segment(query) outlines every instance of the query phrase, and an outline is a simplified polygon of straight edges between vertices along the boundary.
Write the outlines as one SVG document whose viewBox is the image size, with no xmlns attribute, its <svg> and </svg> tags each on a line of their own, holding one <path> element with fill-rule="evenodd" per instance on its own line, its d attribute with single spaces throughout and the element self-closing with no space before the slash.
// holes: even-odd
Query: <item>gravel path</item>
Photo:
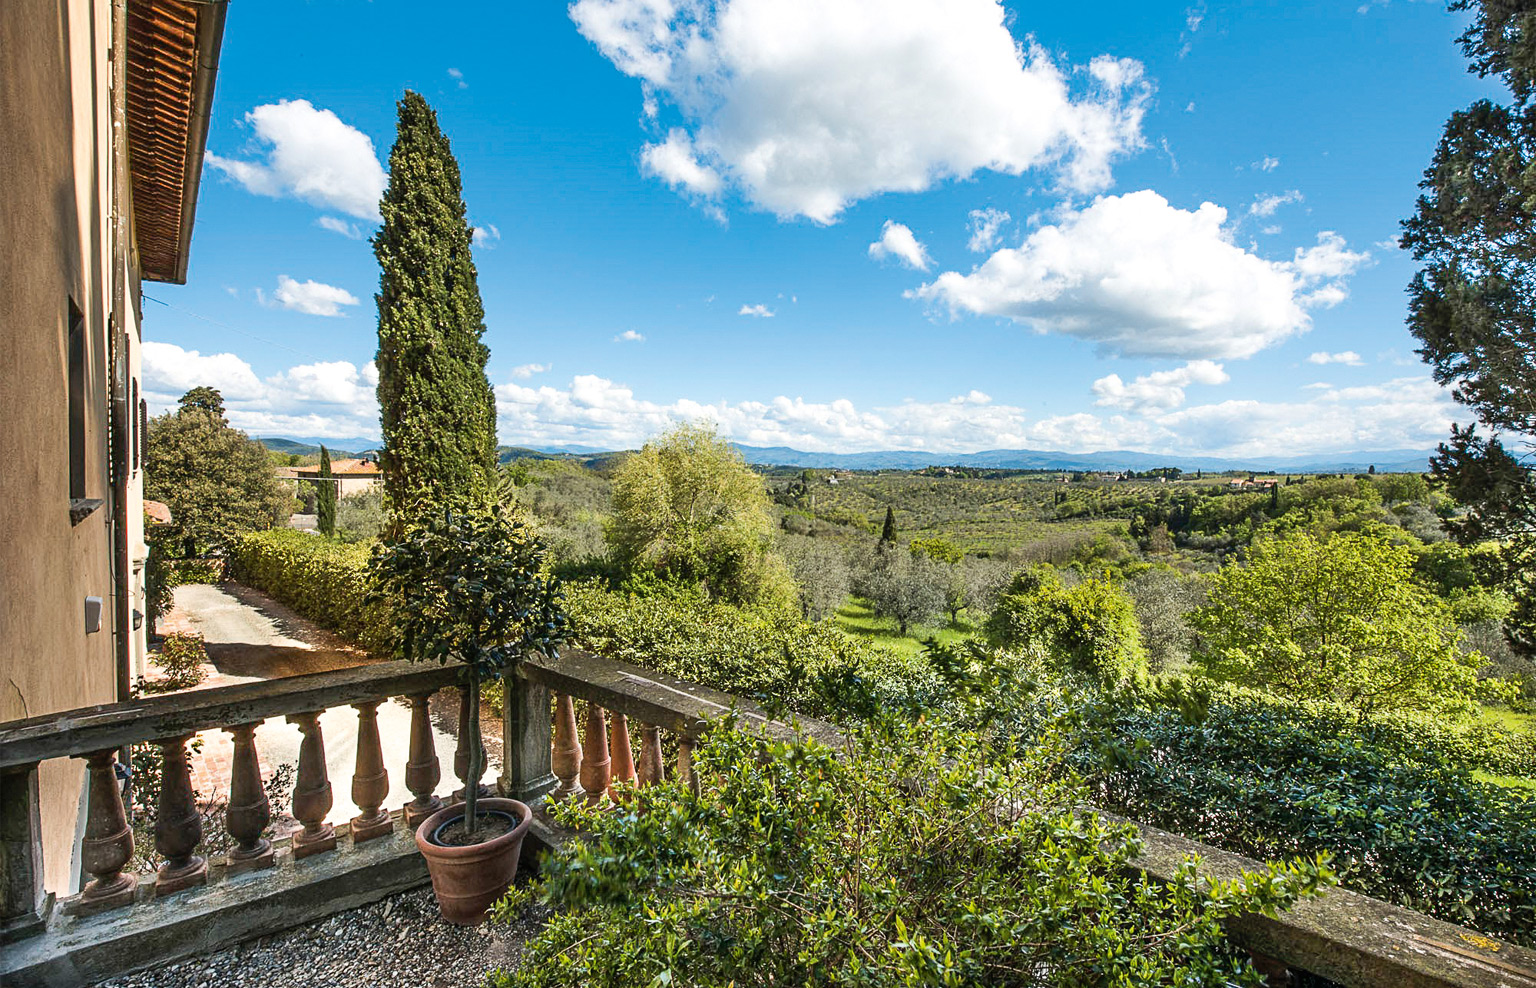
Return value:
<svg viewBox="0 0 1536 988">
<path fill-rule="evenodd" d="M 472 988 L 484 984 L 488 970 L 514 967 L 520 948 L 537 930 L 531 919 L 509 927 L 485 924 L 467 929 L 442 922 L 430 888 L 421 888 L 312 924 L 156 969 L 104 982 L 101 988 L 224 988 L 248 984 L 287 988 Z"/>
</svg>

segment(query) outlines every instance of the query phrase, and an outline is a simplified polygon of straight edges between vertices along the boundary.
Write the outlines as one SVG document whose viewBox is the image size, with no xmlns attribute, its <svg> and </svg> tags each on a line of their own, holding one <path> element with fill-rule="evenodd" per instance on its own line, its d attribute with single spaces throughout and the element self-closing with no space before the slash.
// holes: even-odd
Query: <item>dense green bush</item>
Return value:
<svg viewBox="0 0 1536 988">
<path fill-rule="evenodd" d="M 870 692 L 885 702 L 918 703 L 936 682 L 924 664 L 845 635 L 834 627 L 764 614 L 709 598 L 693 586 L 647 581 L 615 592 L 596 580 L 565 584 L 566 606 L 572 618 L 572 643 L 607 657 L 648 667 L 754 700 L 783 705 L 806 714 L 829 714 L 842 704 L 839 690 L 850 685 L 860 694 Z"/>
<path fill-rule="evenodd" d="M 1536 943 L 1536 794 L 1477 782 L 1466 768 L 1442 754 L 1430 737 L 1403 723 L 1362 723 L 1350 711 L 1271 702 L 1234 693 L 1213 700 L 1176 690 L 1078 704 L 1082 729 L 1073 761 L 1090 781 L 1096 805 L 1224 848 L 1264 859 L 1325 850 L 1333 854 L 1342 885 L 1522 944 Z"/>
<path fill-rule="evenodd" d="M 1145 673 L 1146 659 L 1132 601 L 1124 591 L 1104 580 L 1088 580 L 1067 588 L 1049 567 L 1020 572 L 1000 598 L 984 629 L 990 641 L 1006 649 L 1037 644 L 1058 668 L 1109 684 L 1129 680 Z"/>
<path fill-rule="evenodd" d="M 542 861 L 539 878 L 498 906 L 501 919 L 515 919 L 532 900 L 557 910 L 525 948 L 516 971 L 492 976 L 503 986 L 784 985 L 911 986 L 915 985 L 1088 986 L 1261 985 L 1246 956 L 1226 943 L 1220 923 L 1231 915 L 1282 910 L 1329 879 L 1327 868 L 1315 859 L 1277 866 L 1230 883 L 1201 880 L 1189 861 L 1170 884 L 1146 882 L 1127 864 L 1139 848 L 1132 828 L 1074 811 L 1079 791 L 1056 780 L 1048 748 L 1019 750 L 992 735 L 935 720 L 873 724 L 854 731 L 843 753 L 808 741 L 772 742 L 740 730 L 714 730 L 695 754 L 700 793 L 676 782 L 636 791 L 623 813 L 565 805 L 561 822 L 586 830 L 590 839 L 567 843 Z"/>
<path fill-rule="evenodd" d="M 372 584 L 369 568 L 371 547 L 368 543 L 346 544 L 296 530 L 278 529 L 244 534 L 233 540 L 230 554 L 233 578 L 273 596 L 300 614 L 355 641 L 371 651 L 389 654 L 393 649 L 390 620 L 385 606 L 366 600 Z"/>
</svg>

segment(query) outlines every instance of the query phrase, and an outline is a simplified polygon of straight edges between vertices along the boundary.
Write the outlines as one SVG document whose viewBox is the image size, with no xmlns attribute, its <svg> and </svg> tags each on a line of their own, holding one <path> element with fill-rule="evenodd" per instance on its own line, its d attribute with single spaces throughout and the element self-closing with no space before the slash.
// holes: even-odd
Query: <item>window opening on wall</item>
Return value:
<svg viewBox="0 0 1536 988">
<path fill-rule="evenodd" d="M 86 478 L 87 362 L 87 352 L 84 316 L 71 298 L 68 304 L 68 337 L 67 342 L 68 378 L 69 495 L 72 500 L 87 498 Z"/>
</svg>

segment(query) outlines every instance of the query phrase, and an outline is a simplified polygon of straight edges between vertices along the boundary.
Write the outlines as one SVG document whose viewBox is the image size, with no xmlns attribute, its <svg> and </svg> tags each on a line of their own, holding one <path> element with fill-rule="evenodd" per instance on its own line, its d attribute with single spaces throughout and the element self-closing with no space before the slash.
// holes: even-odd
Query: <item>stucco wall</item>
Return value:
<svg viewBox="0 0 1536 988">
<path fill-rule="evenodd" d="M 105 0 L 4 0 L 0 7 L 0 167 L 7 186 L 0 210 L 0 410 L 0 621 L 0 719 L 17 719 L 115 699 L 112 604 L 110 504 L 105 504 L 76 526 L 70 521 L 67 351 L 68 309 L 71 298 L 85 317 L 87 346 L 86 494 L 108 500 L 107 422 L 107 321 L 111 306 L 109 69 L 110 11 Z M 73 891 L 83 772 L 79 763 L 55 760 L 44 764 L 40 783 L 47 887 L 56 892 Z M 87 596 L 103 599 L 102 630 L 87 635 L 83 621 Z"/>
</svg>

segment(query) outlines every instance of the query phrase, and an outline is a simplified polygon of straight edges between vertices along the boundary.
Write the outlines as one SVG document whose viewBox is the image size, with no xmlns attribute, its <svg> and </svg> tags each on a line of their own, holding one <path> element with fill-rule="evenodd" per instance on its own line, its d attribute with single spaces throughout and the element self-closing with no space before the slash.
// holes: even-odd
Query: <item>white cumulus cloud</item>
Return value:
<svg viewBox="0 0 1536 988">
<path fill-rule="evenodd" d="M 968 275 L 951 270 L 908 294 L 948 308 L 951 313 L 1012 318 L 1041 332 L 1057 332 L 1094 342 L 1110 353 L 1184 359 L 1244 359 L 1310 327 L 1309 308 L 1334 304 L 1346 295 L 1342 279 L 1368 260 L 1368 254 L 1349 252 L 1337 234 L 1324 232 L 1315 247 L 1298 249 L 1290 261 L 1271 261 L 1233 244 L 1225 209 L 1207 201 L 1193 212 L 1175 208 L 1154 191 L 1102 197 L 1081 210 L 1069 210 L 1055 223 L 1039 227 L 1017 248 L 999 249 Z"/>
<path fill-rule="evenodd" d="M 245 121 L 253 130 L 255 142 L 265 151 L 265 160 L 243 160 L 207 153 L 207 163 L 256 194 L 273 197 L 291 197 L 361 219 L 375 221 L 379 219 L 378 205 L 388 181 L 369 137 L 328 110 L 315 108 L 309 101 L 300 99 L 258 106 L 245 114 Z"/>
<path fill-rule="evenodd" d="M 888 191 L 921 191 L 946 178 L 965 178 L 982 169 L 1016 175 L 1032 169 L 1052 169 L 1063 187 L 1088 192 L 1108 185 L 1112 161 L 1142 144 L 1141 124 L 1152 93 L 1140 62 L 1100 55 L 1078 69 L 1062 64 L 1032 40 L 1022 42 L 1009 31 L 1009 14 L 998 0 L 762 0 L 577 0 L 569 9 L 577 28 L 620 70 L 641 80 L 648 119 L 660 100 L 675 110 L 682 123 L 640 152 L 643 170 L 698 196 L 714 197 L 730 185 L 758 208 L 829 224 L 852 202 Z"/>
<path fill-rule="evenodd" d="M 486 249 L 494 248 L 495 243 L 502 238 L 498 228 L 491 224 L 473 226 L 472 233 L 472 242 L 474 246 Z"/>
<path fill-rule="evenodd" d="M 225 399 L 226 413 L 232 425 L 253 435 L 279 435 L 333 437 L 378 436 L 379 424 L 375 391 L 379 375 L 372 360 L 360 367 L 348 361 L 327 361 L 290 367 L 264 379 L 259 377 L 245 360 L 232 353 L 206 355 L 171 344 L 145 340 L 143 348 L 143 377 L 145 396 L 155 414 L 174 407 L 181 394 L 197 386 L 215 387 Z"/>
<path fill-rule="evenodd" d="M 926 248 L 906 225 L 888 219 L 883 225 L 880 238 L 868 246 L 869 256 L 877 260 L 894 257 L 910 268 L 927 271 L 931 263 Z"/>
<path fill-rule="evenodd" d="M 757 318 L 773 318 L 776 313 L 764 304 L 759 303 L 757 304 L 743 304 L 739 310 L 737 315 L 744 316 L 749 316 Z"/>
<path fill-rule="evenodd" d="M 310 280 L 299 282 L 287 275 L 279 275 L 277 287 L 273 295 L 274 302 L 284 308 L 312 315 L 331 317 L 344 316 L 340 306 L 354 306 L 360 304 L 360 300 L 345 289 Z"/>
<path fill-rule="evenodd" d="M 1111 374 L 1092 382 L 1092 392 L 1098 396 L 1097 405 L 1136 412 L 1165 411 L 1184 405 L 1185 388 L 1191 384 L 1218 385 L 1231 380 L 1222 365 L 1208 360 L 1197 360 L 1175 369 L 1155 372 L 1137 377 L 1127 385 L 1117 374 Z"/>
<path fill-rule="evenodd" d="M 1311 354 L 1306 358 L 1308 363 L 1320 365 L 1333 364 L 1342 364 L 1348 366 L 1363 366 L 1361 355 L 1354 351 L 1343 351 L 1335 353 L 1320 351 Z"/>
<path fill-rule="evenodd" d="M 528 379 L 537 374 L 545 373 L 552 369 L 552 364 L 532 363 L 527 363 L 515 367 L 511 372 L 511 376 L 516 379 Z"/>
<path fill-rule="evenodd" d="M 613 339 L 614 342 L 644 342 L 646 338 L 643 334 L 631 329 L 632 330 L 626 330 L 616 335 Z"/>
</svg>

